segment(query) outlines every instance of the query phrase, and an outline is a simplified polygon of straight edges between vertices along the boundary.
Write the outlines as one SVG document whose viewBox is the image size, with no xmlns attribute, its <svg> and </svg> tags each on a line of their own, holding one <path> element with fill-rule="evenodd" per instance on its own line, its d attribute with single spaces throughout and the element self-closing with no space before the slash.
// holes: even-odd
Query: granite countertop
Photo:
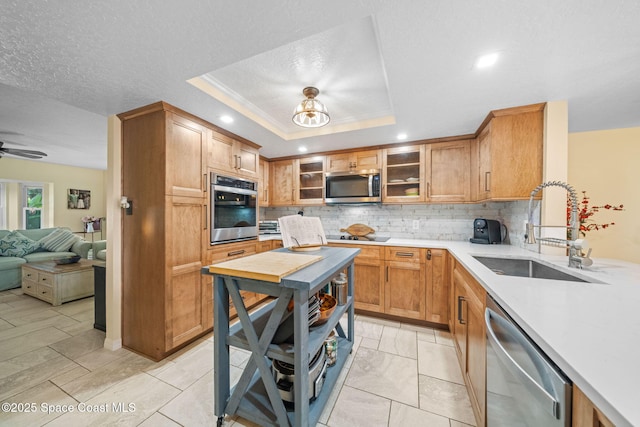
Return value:
<svg viewBox="0 0 640 427">
<path fill-rule="evenodd" d="M 640 288 L 640 265 L 619 260 L 594 258 L 593 266 L 580 270 L 567 267 L 567 256 L 544 255 L 511 245 L 486 245 L 436 240 L 391 239 L 385 242 L 330 240 L 329 243 L 351 243 L 374 245 L 439 248 L 446 249 L 465 267 L 531 338 L 565 373 L 617 426 L 640 425 L 640 411 L 637 388 L 640 383 Z M 474 255 L 509 257 L 525 257 L 539 260 L 568 272 L 601 283 L 583 283 L 496 275 L 475 259 Z M 279 239 L 279 235 L 260 236 L 260 240 Z"/>
</svg>

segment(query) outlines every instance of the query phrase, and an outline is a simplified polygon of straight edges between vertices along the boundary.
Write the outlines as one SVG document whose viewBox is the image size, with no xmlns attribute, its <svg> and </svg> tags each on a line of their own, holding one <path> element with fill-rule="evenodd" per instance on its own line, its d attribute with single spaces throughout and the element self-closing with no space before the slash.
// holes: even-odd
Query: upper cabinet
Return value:
<svg viewBox="0 0 640 427">
<path fill-rule="evenodd" d="M 166 112 L 167 135 L 166 140 L 166 188 L 166 195 L 194 197 L 202 198 L 207 190 L 207 179 L 204 167 L 204 161 L 206 150 L 206 128 L 194 121 L 172 112 Z"/>
<path fill-rule="evenodd" d="M 389 148 L 383 150 L 383 180 L 382 201 L 385 203 L 413 203 L 425 201 L 425 185 L 424 166 L 425 146 L 422 145 Z"/>
<path fill-rule="evenodd" d="M 311 156 L 313 157 L 302 158 L 295 161 L 297 181 L 297 187 L 295 193 L 295 203 L 301 205 L 321 205 L 324 201 L 324 176 L 325 156 Z"/>
<path fill-rule="evenodd" d="M 271 190 L 270 201 L 270 206 L 293 206 L 295 198 L 294 191 L 294 166 L 296 162 L 295 160 L 282 160 L 270 162 L 270 184 L 269 189 Z"/>
<path fill-rule="evenodd" d="M 210 136 L 208 140 L 208 159 L 207 164 L 209 168 L 222 172 L 229 173 L 247 178 L 258 179 L 259 161 L 258 147 L 235 139 L 214 130 L 210 130 Z"/>
<path fill-rule="evenodd" d="M 471 165 L 470 161 L 471 145 L 469 140 L 425 144 L 425 172 L 426 202 L 467 202 L 471 200 L 470 189 L 470 179 Z"/>
<path fill-rule="evenodd" d="M 270 184 L 269 180 L 270 172 L 270 167 L 269 162 L 263 159 L 259 159 L 259 164 L 258 192 L 258 203 L 260 207 L 267 207 L 270 205 L 269 196 Z"/>
<path fill-rule="evenodd" d="M 544 111 L 544 103 L 495 111 L 491 113 L 479 131 L 472 153 L 472 196 L 474 200 L 511 200 L 528 199 L 532 190 L 542 182 Z"/>
<path fill-rule="evenodd" d="M 382 164 L 381 158 L 382 150 L 368 150 L 364 151 L 361 151 L 335 154 L 327 156 L 326 165 L 326 172 L 344 172 L 354 170 L 376 169 L 380 169 Z"/>
</svg>

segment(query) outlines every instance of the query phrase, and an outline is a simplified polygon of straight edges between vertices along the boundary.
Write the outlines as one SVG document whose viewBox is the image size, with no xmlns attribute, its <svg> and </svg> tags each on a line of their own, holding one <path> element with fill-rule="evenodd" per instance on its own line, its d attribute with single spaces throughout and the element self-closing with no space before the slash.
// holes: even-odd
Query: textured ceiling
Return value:
<svg viewBox="0 0 640 427">
<path fill-rule="evenodd" d="M 489 0 L 431 1 L 361 0 L 355 3 L 332 0 L 315 3 L 295 1 L 253 2 L 249 7 L 243 2 L 187 0 L 145 1 L 71 1 L 3 0 L 0 18 L 0 139 L 12 146 L 48 151 L 48 162 L 106 169 L 106 117 L 162 99 L 261 145 L 267 158 L 295 154 L 301 144 L 311 152 L 395 142 L 398 132 L 406 132 L 411 140 L 472 133 L 491 109 L 555 100 L 568 100 L 570 132 L 640 126 L 640 2 L 629 0 L 610 2 L 587 0 L 516 2 Z M 285 124 L 307 81 L 318 85 L 335 124 L 362 119 L 351 108 L 360 102 L 380 108 L 379 114 L 395 116 L 395 124 L 289 140 L 257 123 L 186 81 L 208 73 L 231 92 L 255 107 L 290 134 Z M 475 70 L 472 63 L 480 54 L 500 50 L 501 58 L 492 70 Z M 222 114 L 234 115 L 235 121 L 227 125 L 219 121 Z M 348 34 L 336 39 L 332 34 Z"/>
</svg>

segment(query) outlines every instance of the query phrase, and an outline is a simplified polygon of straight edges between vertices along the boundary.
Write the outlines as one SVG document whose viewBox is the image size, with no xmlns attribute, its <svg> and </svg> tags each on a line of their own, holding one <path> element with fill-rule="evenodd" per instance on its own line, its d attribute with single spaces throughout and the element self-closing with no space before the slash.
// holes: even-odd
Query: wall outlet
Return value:
<svg viewBox="0 0 640 427">
<path fill-rule="evenodd" d="M 419 220 L 413 220 L 413 222 L 412 226 L 413 230 L 419 230 Z"/>
</svg>

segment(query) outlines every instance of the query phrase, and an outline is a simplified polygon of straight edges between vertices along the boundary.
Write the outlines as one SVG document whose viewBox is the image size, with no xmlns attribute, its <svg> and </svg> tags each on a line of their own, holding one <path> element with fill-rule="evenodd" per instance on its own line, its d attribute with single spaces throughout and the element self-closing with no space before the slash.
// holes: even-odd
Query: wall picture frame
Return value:
<svg viewBox="0 0 640 427">
<path fill-rule="evenodd" d="M 89 209 L 91 202 L 91 194 L 90 190 L 68 189 L 67 198 L 67 203 L 68 209 Z"/>
</svg>

